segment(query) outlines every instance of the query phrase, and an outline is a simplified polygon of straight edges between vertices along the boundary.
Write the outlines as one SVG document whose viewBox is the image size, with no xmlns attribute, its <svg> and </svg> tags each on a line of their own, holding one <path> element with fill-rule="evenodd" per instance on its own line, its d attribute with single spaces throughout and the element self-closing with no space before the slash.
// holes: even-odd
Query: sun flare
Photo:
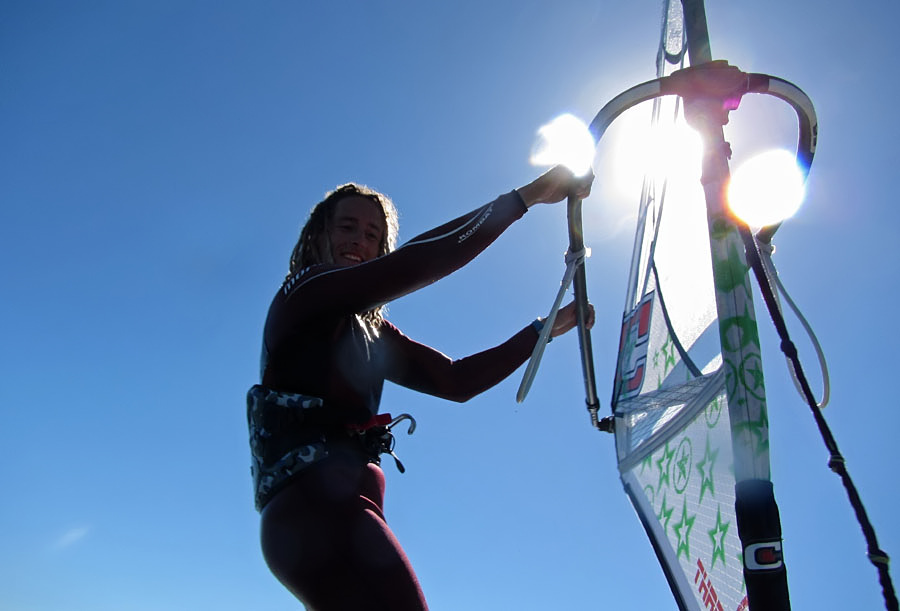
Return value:
<svg viewBox="0 0 900 611">
<path fill-rule="evenodd" d="M 662 123 L 652 126 L 648 112 L 626 113 L 619 119 L 622 123 L 616 134 L 612 148 L 615 180 L 619 189 L 627 193 L 633 193 L 639 189 L 645 177 L 660 183 L 664 180 L 686 183 L 696 183 L 700 177 L 702 153 L 702 142 L 700 136 L 681 119 L 673 123 Z"/>
<path fill-rule="evenodd" d="M 762 153 L 748 160 L 734 171 L 728 189 L 728 203 L 731 210 L 736 216 L 752 227 L 758 228 L 776 224 L 790 217 L 797 212 L 805 195 L 804 178 L 793 153 L 782 149 L 777 149 Z"/>
<path fill-rule="evenodd" d="M 573 115 L 569 114 L 564 114 L 538 129 L 537 139 L 530 158 L 532 164 L 538 166 L 547 166 L 561 164 L 567 167 L 577 176 L 584 176 L 590 171 L 595 152 L 595 143 L 585 123 Z"/>
</svg>

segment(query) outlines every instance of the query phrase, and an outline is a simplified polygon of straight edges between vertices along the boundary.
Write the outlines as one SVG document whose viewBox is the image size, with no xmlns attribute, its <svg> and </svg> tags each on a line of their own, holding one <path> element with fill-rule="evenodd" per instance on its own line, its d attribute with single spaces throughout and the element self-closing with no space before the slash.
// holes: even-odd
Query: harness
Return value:
<svg viewBox="0 0 900 611">
<path fill-rule="evenodd" d="M 416 420 L 409 414 L 405 413 L 393 418 L 390 413 L 376 415 L 364 425 L 347 427 L 350 434 L 358 436 L 361 443 L 369 456 L 371 462 L 380 465 L 380 455 L 386 453 L 393 457 L 397 468 L 400 473 L 405 473 L 405 467 L 394 452 L 395 438 L 392 432 L 393 427 L 405 420 L 409 420 L 409 427 L 406 434 L 412 435 L 416 427 Z"/>
<path fill-rule="evenodd" d="M 255 384 L 247 393 L 247 415 L 251 456 L 251 474 L 254 485 L 256 510 L 260 511 L 277 492 L 295 475 L 307 467 L 327 457 L 332 444 L 349 442 L 358 446 L 369 462 L 380 465 L 382 454 L 386 453 L 392 456 L 399 471 L 405 473 L 405 468 L 394 452 L 395 440 L 392 429 L 402 421 L 409 420 L 408 434 L 414 433 L 416 422 L 410 414 L 401 414 L 395 418 L 388 414 L 378 414 L 362 425 L 349 425 L 338 420 L 335 409 L 326 405 L 321 398 L 295 393 L 284 393 Z"/>
</svg>

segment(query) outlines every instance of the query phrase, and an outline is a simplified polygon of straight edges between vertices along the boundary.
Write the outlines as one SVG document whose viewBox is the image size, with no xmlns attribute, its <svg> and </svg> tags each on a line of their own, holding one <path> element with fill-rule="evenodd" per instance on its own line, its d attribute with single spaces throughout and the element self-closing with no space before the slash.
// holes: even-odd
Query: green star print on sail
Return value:
<svg viewBox="0 0 900 611">
<path fill-rule="evenodd" d="M 705 451 L 703 457 L 697 464 L 697 468 L 700 473 L 701 477 L 700 496 L 699 503 L 702 504 L 704 495 L 707 489 L 710 491 L 711 496 L 715 497 L 715 490 L 713 476 L 714 467 L 719 451 L 718 447 L 715 451 L 711 450 L 709 433 L 707 434 Z"/>
<path fill-rule="evenodd" d="M 688 560 L 690 560 L 690 552 L 689 541 L 690 533 L 693 527 L 697 515 L 688 516 L 686 502 L 685 498 L 683 505 L 682 515 L 680 521 L 672 527 L 678 539 L 677 544 L 677 557 L 680 557 L 683 551 Z"/>
<path fill-rule="evenodd" d="M 670 483 L 670 470 L 671 462 L 675 454 L 674 450 L 670 450 L 669 446 L 667 442 L 661 454 L 660 458 L 656 461 L 659 471 L 659 479 L 657 487 L 657 491 L 661 490 L 664 480 L 668 486 Z"/>
<path fill-rule="evenodd" d="M 713 547 L 711 569 L 715 567 L 716 559 L 721 557 L 721 562 L 725 565 L 725 537 L 731 524 L 722 522 L 721 515 L 721 505 L 717 509 L 717 522 L 714 528 L 708 531 Z"/>
<path fill-rule="evenodd" d="M 665 534 L 667 534 L 668 524 L 674 511 L 674 507 L 667 507 L 666 499 L 666 495 L 664 494 L 659 513 L 657 514 L 657 518 L 659 522 L 663 524 L 663 529 Z"/>
</svg>

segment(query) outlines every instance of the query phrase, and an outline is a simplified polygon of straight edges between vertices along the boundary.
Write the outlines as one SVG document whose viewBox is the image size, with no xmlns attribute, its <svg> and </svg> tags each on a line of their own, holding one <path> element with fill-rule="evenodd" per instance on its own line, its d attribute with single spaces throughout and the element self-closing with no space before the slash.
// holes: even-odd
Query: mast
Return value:
<svg viewBox="0 0 900 611">
<path fill-rule="evenodd" d="M 754 611 L 790 610 L 786 571 L 782 553 L 781 525 L 770 476 L 768 456 L 768 422 L 759 337 L 744 246 L 737 227 L 727 213 L 725 191 L 730 174 L 728 165 L 729 147 L 724 138 L 723 126 L 729 109 L 723 97 L 701 94 L 685 97 L 685 118 L 700 133 L 705 145 L 701 180 L 705 194 L 721 345 L 725 370 L 728 410 L 731 419 L 735 481 L 735 511 L 743 552 L 743 570 L 750 609 Z M 682 0 L 690 65 L 694 67 L 713 62 L 703 0 Z"/>
</svg>

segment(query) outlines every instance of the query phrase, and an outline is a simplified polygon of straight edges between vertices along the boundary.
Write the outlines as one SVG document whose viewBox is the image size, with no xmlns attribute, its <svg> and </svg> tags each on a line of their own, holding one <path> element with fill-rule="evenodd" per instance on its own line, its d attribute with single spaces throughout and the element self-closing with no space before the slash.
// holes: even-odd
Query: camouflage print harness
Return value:
<svg viewBox="0 0 900 611">
<path fill-rule="evenodd" d="M 256 510 L 260 511 L 277 492 L 297 473 L 328 456 L 329 441 L 338 436 L 344 439 L 355 439 L 371 463 L 380 464 L 381 453 L 388 453 L 395 459 L 398 470 L 402 473 L 405 469 L 393 451 L 394 445 L 393 426 L 404 420 L 410 420 L 408 435 L 415 430 L 415 420 L 406 413 L 392 419 L 391 414 L 379 414 L 363 425 L 342 426 L 335 421 L 334 411 L 327 408 L 322 399 L 301 394 L 278 392 L 255 384 L 247 393 L 247 414 L 251 455 L 251 473 L 253 480 Z"/>
</svg>

